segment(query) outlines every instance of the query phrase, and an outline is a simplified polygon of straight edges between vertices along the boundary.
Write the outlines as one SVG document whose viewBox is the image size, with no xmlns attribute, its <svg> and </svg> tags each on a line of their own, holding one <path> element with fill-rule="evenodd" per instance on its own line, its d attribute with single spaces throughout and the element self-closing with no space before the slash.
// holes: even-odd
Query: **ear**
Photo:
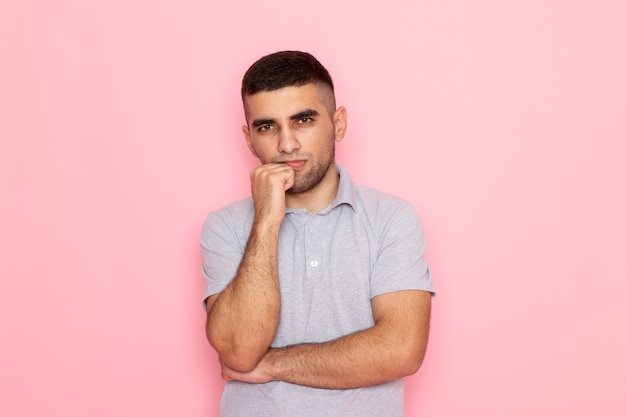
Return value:
<svg viewBox="0 0 626 417">
<path fill-rule="evenodd" d="M 249 149 L 253 155 L 254 157 L 259 158 L 258 154 L 257 153 L 252 144 L 251 140 L 250 131 L 248 125 L 244 125 L 243 124 L 242 129 L 246 143 Z"/>
<path fill-rule="evenodd" d="M 333 118 L 335 129 L 335 139 L 338 143 L 340 141 L 344 138 L 347 128 L 347 111 L 344 106 L 340 106 L 335 112 Z"/>
</svg>

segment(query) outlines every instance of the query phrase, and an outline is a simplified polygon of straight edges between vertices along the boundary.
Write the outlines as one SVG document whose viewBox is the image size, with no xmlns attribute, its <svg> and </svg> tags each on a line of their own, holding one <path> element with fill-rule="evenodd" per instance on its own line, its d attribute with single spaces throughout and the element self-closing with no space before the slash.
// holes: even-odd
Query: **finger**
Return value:
<svg viewBox="0 0 626 417">
<path fill-rule="evenodd" d="M 285 191 L 289 189 L 294 185 L 295 181 L 295 171 L 289 167 L 290 170 L 289 175 L 284 183 L 284 189 Z"/>
<path fill-rule="evenodd" d="M 280 178 L 285 178 L 293 173 L 293 169 L 285 164 L 267 164 L 255 168 L 250 172 L 250 176 L 253 181 L 257 180 L 270 180 L 276 176 Z"/>
</svg>

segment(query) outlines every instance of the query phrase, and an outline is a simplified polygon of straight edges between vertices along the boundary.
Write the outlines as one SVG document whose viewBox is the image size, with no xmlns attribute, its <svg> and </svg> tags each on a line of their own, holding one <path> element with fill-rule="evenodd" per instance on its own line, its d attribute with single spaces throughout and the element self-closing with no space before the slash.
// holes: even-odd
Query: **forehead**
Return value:
<svg viewBox="0 0 626 417">
<path fill-rule="evenodd" d="M 326 87 L 313 84 L 308 84 L 301 86 L 291 86 L 272 91 L 264 91 L 253 95 L 249 95 L 244 98 L 244 109 L 248 120 L 259 118 L 265 118 L 272 119 L 276 118 L 287 117 L 307 109 L 317 110 L 321 115 L 327 106 L 328 99 L 327 95 L 332 94 Z"/>
</svg>

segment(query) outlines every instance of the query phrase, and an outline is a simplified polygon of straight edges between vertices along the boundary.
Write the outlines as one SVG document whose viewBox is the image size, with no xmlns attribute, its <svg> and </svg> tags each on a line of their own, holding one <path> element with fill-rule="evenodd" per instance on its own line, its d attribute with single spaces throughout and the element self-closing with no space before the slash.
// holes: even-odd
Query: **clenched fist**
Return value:
<svg viewBox="0 0 626 417">
<path fill-rule="evenodd" d="M 250 174 L 252 196 L 255 204 L 255 218 L 256 222 L 280 225 L 285 215 L 285 191 L 289 189 L 294 185 L 295 177 L 295 173 L 293 169 L 286 164 L 278 163 L 268 163 L 260 166 L 252 170 Z"/>
</svg>

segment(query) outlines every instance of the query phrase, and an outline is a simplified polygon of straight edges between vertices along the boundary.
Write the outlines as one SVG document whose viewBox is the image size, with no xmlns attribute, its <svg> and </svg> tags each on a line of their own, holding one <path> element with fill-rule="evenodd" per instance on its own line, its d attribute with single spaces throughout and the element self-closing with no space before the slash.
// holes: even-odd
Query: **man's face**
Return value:
<svg viewBox="0 0 626 417">
<path fill-rule="evenodd" d="M 287 192 L 298 193 L 309 191 L 322 181 L 334 162 L 335 141 L 341 140 L 345 132 L 346 122 L 346 113 L 344 107 L 331 111 L 332 93 L 327 87 L 313 84 L 296 87 L 286 87 L 278 90 L 246 96 L 244 104 L 247 122 L 243 129 L 248 146 L 255 157 L 259 158 L 262 163 L 285 163 L 295 170 L 295 184 Z"/>
</svg>

